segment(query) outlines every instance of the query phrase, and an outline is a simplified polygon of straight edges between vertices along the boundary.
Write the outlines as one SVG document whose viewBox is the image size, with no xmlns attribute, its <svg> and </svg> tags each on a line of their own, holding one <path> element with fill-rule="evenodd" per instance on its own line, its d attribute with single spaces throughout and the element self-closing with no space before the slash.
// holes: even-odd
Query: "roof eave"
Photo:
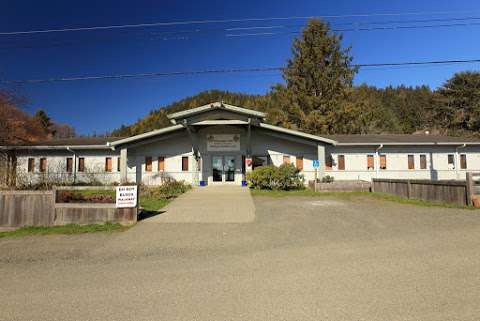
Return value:
<svg viewBox="0 0 480 321">
<path fill-rule="evenodd" d="M 156 130 L 141 134 L 111 142 L 107 142 L 108 146 L 110 146 L 114 148 L 117 146 L 126 144 L 138 141 L 139 140 L 145 139 L 159 135 L 175 131 L 181 129 L 185 128 L 184 127 L 183 125 L 174 125 L 172 126 Z"/>
<path fill-rule="evenodd" d="M 261 128 L 267 129 L 291 135 L 315 141 L 330 144 L 336 146 L 338 142 L 324 137 L 314 135 L 305 133 L 298 131 L 293 130 L 264 123 L 260 123 L 259 126 Z"/>
<path fill-rule="evenodd" d="M 423 146 L 428 145 L 450 146 L 469 145 L 480 145 L 480 142 L 381 142 L 349 143 L 339 142 L 338 141 L 337 146 L 374 146 L 381 145 L 388 146 L 386 145 L 395 146 L 404 146 L 419 145 Z"/>
</svg>

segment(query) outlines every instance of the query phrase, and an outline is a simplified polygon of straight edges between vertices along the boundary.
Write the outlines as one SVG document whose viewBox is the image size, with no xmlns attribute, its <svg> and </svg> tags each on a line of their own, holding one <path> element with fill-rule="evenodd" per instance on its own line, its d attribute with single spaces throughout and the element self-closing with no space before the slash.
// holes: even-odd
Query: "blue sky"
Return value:
<svg viewBox="0 0 480 321">
<path fill-rule="evenodd" d="M 88 32 L 55 33 L 42 35 L 0 36 L 0 79 L 15 80 L 97 75 L 213 69 L 283 66 L 290 55 L 293 34 L 227 38 L 227 34 L 243 32 L 223 30 L 228 28 L 276 26 L 274 32 L 297 31 L 306 20 L 296 20 L 194 25 Z M 369 23 L 368 27 L 379 26 L 388 21 L 480 18 L 480 4 L 476 1 L 395 1 L 314 1 L 84 1 L 2 1 L 0 3 L 0 32 L 77 27 L 193 20 L 335 15 L 448 11 L 453 14 L 429 14 L 414 16 L 328 18 L 334 28 L 348 28 L 353 23 Z M 153 109 L 204 90 L 219 89 L 263 95 L 274 84 L 283 80 L 277 72 L 261 73 L 224 74 L 119 80 L 107 80 L 11 86 L 30 101 L 24 108 L 31 113 L 41 106 L 57 121 L 71 124 L 81 134 L 102 133 L 124 124 L 132 123 Z M 480 59 L 480 24 L 456 27 L 344 32 L 344 45 L 351 45 L 355 63 L 395 62 L 425 60 Z M 479 70 L 480 64 L 363 69 L 354 81 L 382 87 L 390 85 L 429 85 L 434 89 L 459 70 Z M 178 34 L 169 32 L 198 30 L 203 32 Z M 427 24 L 410 22 L 401 25 Z"/>
</svg>

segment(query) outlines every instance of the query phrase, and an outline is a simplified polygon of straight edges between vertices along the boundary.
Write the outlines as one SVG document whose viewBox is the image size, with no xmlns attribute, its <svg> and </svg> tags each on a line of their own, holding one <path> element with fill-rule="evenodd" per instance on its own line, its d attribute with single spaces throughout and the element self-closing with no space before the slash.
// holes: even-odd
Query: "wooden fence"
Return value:
<svg viewBox="0 0 480 321">
<path fill-rule="evenodd" d="M 79 224 L 99 224 L 108 222 L 128 225 L 137 221 L 137 207 L 133 208 L 116 208 L 114 203 L 109 204 L 93 203 L 56 203 L 56 190 L 42 191 L 18 191 L 0 191 L 0 227 L 44 226 L 63 225 L 72 223 Z M 97 187 L 89 187 L 89 189 L 100 189 Z M 64 189 L 73 189 L 71 188 L 61 188 Z"/>
<path fill-rule="evenodd" d="M 465 206 L 475 205 L 476 194 L 480 188 L 472 178 L 478 176 L 480 179 L 480 174 L 467 173 L 467 181 L 438 180 L 440 181 L 428 180 L 391 179 L 373 179 L 372 186 L 372 192 L 376 192 L 385 193 L 402 197 L 418 199 L 437 202 L 450 203 Z"/>
</svg>

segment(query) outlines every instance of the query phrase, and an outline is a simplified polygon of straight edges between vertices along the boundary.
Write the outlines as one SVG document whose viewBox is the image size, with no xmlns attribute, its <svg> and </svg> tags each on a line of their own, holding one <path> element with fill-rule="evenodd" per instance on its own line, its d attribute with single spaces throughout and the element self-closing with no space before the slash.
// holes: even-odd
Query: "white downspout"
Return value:
<svg viewBox="0 0 480 321">
<path fill-rule="evenodd" d="M 376 174 L 376 178 L 378 178 L 379 174 L 380 167 L 379 154 L 379 150 L 383 148 L 384 145 L 382 144 L 381 143 L 377 149 L 376 147 L 375 153 L 376 165 L 375 163 Z"/>
</svg>

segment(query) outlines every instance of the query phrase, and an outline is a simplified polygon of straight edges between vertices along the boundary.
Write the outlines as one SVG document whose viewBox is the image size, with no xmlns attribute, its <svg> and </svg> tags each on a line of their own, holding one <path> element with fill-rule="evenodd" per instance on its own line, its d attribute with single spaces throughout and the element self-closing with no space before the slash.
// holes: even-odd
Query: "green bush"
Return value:
<svg viewBox="0 0 480 321">
<path fill-rule="evenodd" d="M 190 189 L 191 189 L 191 185 L 186 184 L 182 181 L 178 181 L 171 179 L 166 179 L 161 186 L 145 188 L 145 193 L 147 196 L 159 199 L 168 199 L 173 198 L 180 194 L 184 193 Z"/>
<path fill-rule="evenodd" d="M 302 175 L 300 175 L 300 171 L 294 166 L 290 164 L 284 164 L 278 167 L 272 166 L 264 166 L 258 167 L 250 173 L 247 173 L 247 179 L 251 187 L 255 189 L 284 190 L 300 189 L 304 188 L 304 180 Z"/>
<path fill-rule="evenodd" d="M 330 183 L 334 182 L 334 177 L 330 176 L 331 175 L 327 175 L 322 178 L 322 183 Z"/>
</svg>

